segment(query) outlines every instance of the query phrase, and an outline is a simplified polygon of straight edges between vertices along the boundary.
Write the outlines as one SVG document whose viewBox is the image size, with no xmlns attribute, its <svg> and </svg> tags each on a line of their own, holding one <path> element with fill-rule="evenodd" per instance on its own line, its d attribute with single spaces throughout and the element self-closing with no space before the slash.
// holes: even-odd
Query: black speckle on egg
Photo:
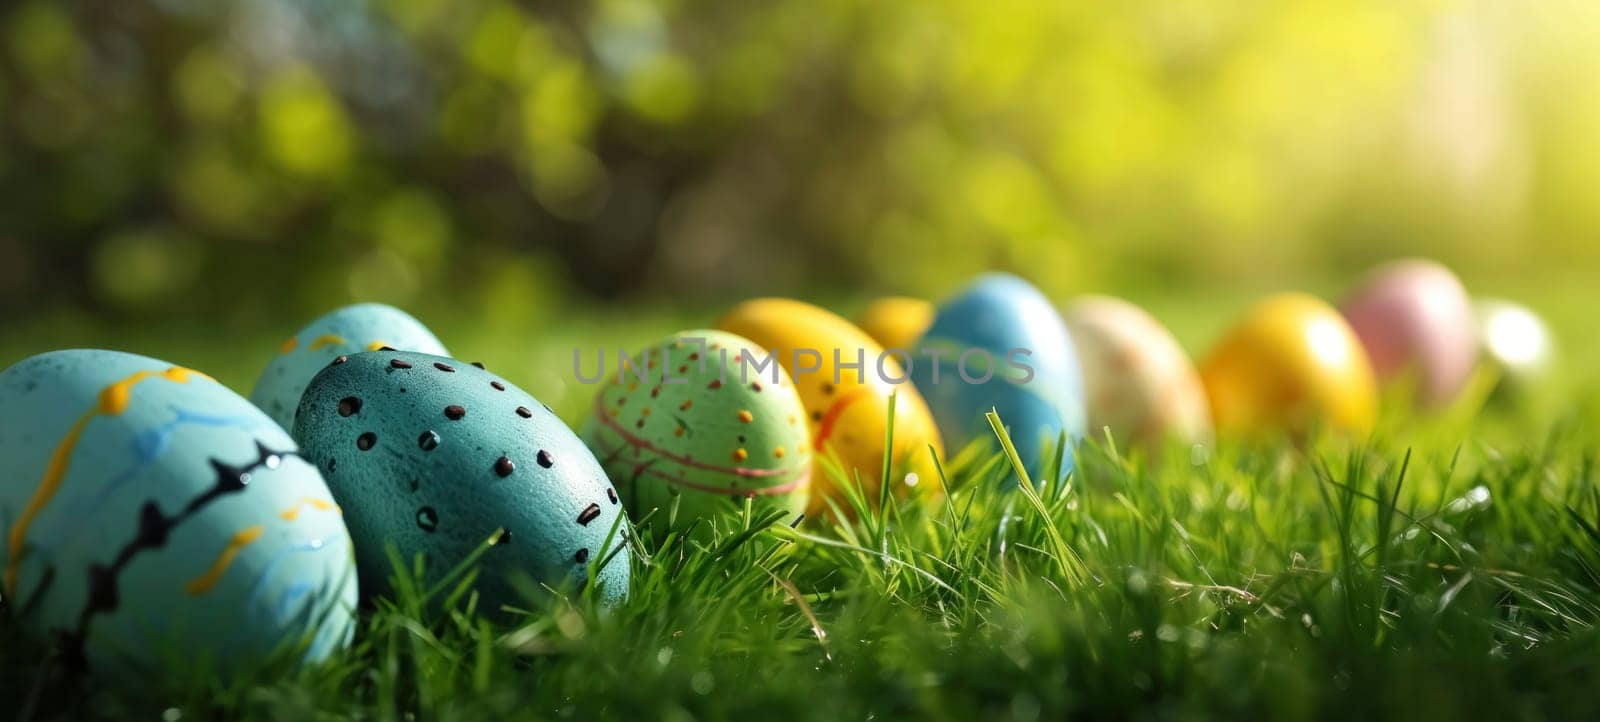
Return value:
<svg viewBox="0 0 1600 722">
<path fill-rule="evenodd" d="M 589 557 L 589 550 L 586 548 L 581 548 L 574 554 L 574 559 L 576 563 L 582 564 L 587 562 Z"/>
<path fill-rule="evenodd" d="M 619 499 L 617 493 L 613 487 L 607 487 L 607 493 L 609 501 L 614 505 L 618 503 Z"/>
<path fill-rule="evenodd" d="M 344 364 L 350 359 L 345 355 L 341 355 L 336 358 L 331 362 L 330 366 Z"/>
<path fill-rule="evenodd" d="M 601 515 L 601 507 L 597 504 L 592 503 L 581 511 L 577 518 L 578 525 L 586 526 Z"/>
<path fill-rule="evenodd" d="M 813 411 L 811 415 L 811 419 L 816 422 L 820 422 L 824 419 L 824 415 L 822 411 L 818 410 L 819 411 Z"/>
<path fill-rule="evenodd" d="M 409 363 L 400 359 L 392 359 L 390 362 L 390 366 L 395 369 L 411 369 L 412 365 Z"/>
<path fill-rule="evenodd" d="M 516 410 L 517 415 L 523 418 L 531 418 L 532 415 L 532 411 L 526 407 L 522 406 L 518 406 Z"/>
<path fill-rule="evenodd" d="M 449 373 L 453 373 L 457 370 L 449 365 L 442 362 L 434 362 L 433 365 L 438 370 Z"/>
<path fill-rule="evenodd" d="M 367 451 L 374 447 L 376 443 L 377 437 L 374 432 L 365 432 L 359 436 L 356 442 L 357 448 L 363 451 Z"/>
<path fill-rule="evenodd" d="M 502 383 L 499 380 L 489 382 L 491 387 L 498 391 L 506 391 L 506 386 Z"/>
<path fill-rule="evenodd" d="M 423 432 L 419 437 L 418 442 L 419 447 L 425 451 L 431 451 L 435 449 L 439 446 L 441 439 L 440 435 L 436 431 L 428 430 Z"/>
<path fill-rule="evenodd" d="M 495 472 L 502 478 L 510 476 L 515 470 L 515 465 L 513 461 L 505 456 L 501 456 L 495 463 L 494 468 Z"/>
<path fill-rule="evenodd" d="M 427 532 L 432 533 L 437 529 L 438 523 L 438 515 L 435 509 L 430 506 L 424 506 L 419 509 L 416 514 L 416 522 L 419 528 Z"/>
<path fill-rule="evenodd" d="M 343 417 L 348 417 L 353 415 L 359 413 L 363 405 L 361 399 L 353 396 L 342 399 L 338 405 L 338 413 Z"/>
<path fill-rule="evenodd" d="M 481 370 L 486 368 L 484 364 L 478 361 L 475 361 L 470 364 Z"/>
<path fill-rule="evenodd" d="M 393 347 L 386 345 L 382 345 L 384 346 L 380 346 L 379 350 L 393 352 L 398 350 Z"/>
<path fill-rule="evenodd" d="M 541 450 L 537 452 L 536 459 L 537 463 L 542 467 L 547 469 L 553 467 L 553 457 L 545 450 Z"/>
<path fill-rule="evenodd" d="M 466 410 L 463 406 L 457 405 L 451 405 L 444 408 L 444 414 L 445 417 L 451 420 L 461 420 L 466 414 Z"/>
<path fill-rule="evenodd" d="M 494 542 L 495 546 L 509 544 L 512 540 L 513 536 L 511 531 L 507 529 L 502 529 L 501 532 Z"/>
<path fill-rule="evenodd" d="M 337 459 L 333 457 L 329 457 L 326 464 L 328 470 L 331 472 L 335 470 L 337 466 Z"/>
</svg>

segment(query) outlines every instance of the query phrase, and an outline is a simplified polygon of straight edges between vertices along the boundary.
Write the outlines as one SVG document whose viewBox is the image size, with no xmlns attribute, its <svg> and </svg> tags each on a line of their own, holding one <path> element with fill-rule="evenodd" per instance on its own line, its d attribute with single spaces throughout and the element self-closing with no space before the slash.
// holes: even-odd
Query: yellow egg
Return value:
<svg viewBox="0 0 1600 722">
<path fill-rule="evenodd" d="M 744 337 L 773 353 L 772 358 L 792 376 L 807 414 L 796 422 L 808 424 L 818 466 L 812 476 L 812 497 L 807 513 L 813 516 L 826 511 L 829 497 L 843 508 L 849 508 L 824 459 L 835 459 L 850 476 L 858 476 L 870 500 L 880 493 L 890 395 L 896 394 L 891 480 L 896 494 L 942 495 L 929 447 L 942 456 L 938 430 L 926 403 L 911 383 L 902 363 L 906 359 L 890 353 L 861 330 L 839 316 L 809 303 L 768 297 L 738 304 L 716 327 Z"/>
<path fill-rule="evenodd" d="M 857 317 L 857 326 L 886 349 L 912 349 L 933 321 L 936 311 L 934 305 L 926 300 L 900 296 L 891 296 L 873 300 Z"/>
<path fill-rule="evenodd" d="M 1364 433 L 1375 424 L 1378 402 L 1373 369 L 1357 337 L 1341 315 L 1327 303 L 1306 294 L 1291 293 L 1272 296 L 1256 304 L 1213 350 L 1200 369 L 1216 428 L 1223 434 L 1256 434 L 1283 431 L 1300 436 L 1317 427 Z"/>
</svg>

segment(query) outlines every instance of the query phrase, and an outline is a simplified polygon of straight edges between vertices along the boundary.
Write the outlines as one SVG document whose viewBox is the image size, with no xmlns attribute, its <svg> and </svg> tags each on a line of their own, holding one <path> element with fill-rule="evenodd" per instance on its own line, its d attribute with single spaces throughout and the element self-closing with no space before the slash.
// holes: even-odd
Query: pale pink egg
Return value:
<svg viewBox="0 0 1600 722">
<path fill-rule="evenodd" d="M 1091 436 L 1100 441 L 1102 428 L 1110 427 L 1114 438 L 1123 443 L 1155 444 L 1169 437 L 1187 442 L 1205 442 L 1211 438 L 1211 422 L 1207 399 L 1192 362 L 1169 332 L 1151 315 L 1129 302 L 1105 296 L 1082 296 L 1068 304 L 1063 312 L 1077 352 L 1084 380 Z"/>
<path fill-rule="evenodd" d="M 1461 282 L 1448 268 L 1429 260 L 1409 259 L 1384 264 L 1371 271 L 1362 285 L 1348 296 L 1340 308 L 1367 351 L 1379 381 L 1391 383 L 1404 378 L 1415 384 L 1417 406 L 1430 409 L 1450 404 L 1465 387 L 1475 368 L 1477 356 L 1477 328 L 1472 302 Z"/>
</svg>

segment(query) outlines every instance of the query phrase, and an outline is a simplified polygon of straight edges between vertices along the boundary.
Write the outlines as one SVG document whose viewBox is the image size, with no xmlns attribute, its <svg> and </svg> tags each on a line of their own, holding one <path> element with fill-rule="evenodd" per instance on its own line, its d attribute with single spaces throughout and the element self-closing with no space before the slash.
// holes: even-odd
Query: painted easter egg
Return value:
<svg viewBox="0 0 1600 722">
<path fill-rule="evenodd" d="M 1213 419 L 1219 432 L 1242 434 L 1285 432 L 1299 436 L 1319 427 L 1365 434 L 1375 423 L 1378 403 L 1375 378 L 1361 343 L 1342 316 L 1328 304 L 1307 294 L 1287 293 L 1268 297 L 1248 311 L 1241 322 L 1223 337 L 1201 366 L 1201 375 L 1211 406 Z"/>
<path fill-rule="evenodd" d="M 935 312 L 934 304 L 922 299 L 899 296 L 892 296 L 874 300 L 866 306 L 856 318 L 857 326 L 886 349 L 912 349 L 932 322 Z"/>
<path fill-rule="evenodd" d="M 408 564 L 420 554 L 425 562 L 425 583 L 447 575 L 492 537 L 496 543 L 480 558 L 477 586 L 485 610 L 520 601 L 523 590 L 587 583 L 591 568 L 603 598 L 613 602 L 626 596 L 629 572 L 620 499 L 595 457 L 556 415 L 530 395 L 483 368 L 443 357 L 410 352 L 380 350 L 341 357 L 313 378 L 297 410 L 294 434 L 307 456 L 321 468 L 336 499 L 344 508 L 365 593 L 387 593 L 394 569 L 385 547 L 391 545 Z"/>
<path fill-rule="evenodd" d="M 910 360 L 910 354 L 892 354 L 846 320 L 819 307 L 796 300 L 767 298 L 742 302 L 717 324 L 718 328 L 745 338 L 772 354 L 757 361 L 771 360 L 791 375 L 804 407 L 815 462 L 807 514 L 814 516 L 828 510 L 829 498 L 841 509 L 850 509 L 844 490 L 838 487 L 836 472 L 842 471 L 847 479 L 859 478 L 867 499 L 877 499 L 881 491 L 891 397 L 895 399 L 893 445 L 889 451 L 891 492 L 901 496 L 914 492 L 929 499 L 942 495 L 932 454 L 943 454 L 936 425 L 921 395 L 911 383 L 902 363 Z"/>
<path fill-rule="evenodd" d="M 1039 290 L 1020 278 L 1006 274 L 986 274 L 940 305 L 937 315 L 919 345 L 917 362 L 912 374 L 918 388 L 924 393 L 950 448 L 961 448 L 976 439 L 994 439 L 994 433 L 984 414 L 992 408 L 999 414 L 1025 467 L 1034 476 L 1041 474 L 1047 449 L 1052 460 L 1064 431 L 1070 443 L 1082 438 L 1086 425 L 1082 380 L 1073 341 L 1059 313 Z M 1060 471 L 1063 475 L 1074 467 L 1072 449 L 1064 449 Z"/>
<path fill-rule="evenodd" d="M 1347 296 L 1340 309 L 1361 341 L 1380 384 L 1402 380 L 1414 386 L 1415 400 L 1420 407 L 1438 408 L 1454 400 L 1470 379 L 1475 368 L 1478 346 L 1475 318 L 1470 298 L 1462 284 L 1449 269 L 1433 261 L 1415 259 L 1392 262 L 1374 269 L 1360 287 Z"/>
<path fill-rule="evenodd" d="M 281 345 L 278 353 L 259 378 L 250 399 L 285 429 L 292 428 L 294 412 L 307 385 L 314 376 L 338 356 L 386 347 L 437 355 L 449 355 L 440 341 L 416 319 L 398 308 L 376 303 L 365 303 L 340 308 L 313 321 Z"/>
<path fill-rule="evenodd" d="M 1496 375 L 1494 395 L 1497 399 L 1514 401 L 1523 399 L 1547 387 L 1555 365 L 1554 337 L 1545 321 L 1531 309 L 1513 302 L 1499 299 L 1480 299 L 1474 305 L 1478 323 L 1480 360 L 1490 372 Z"/>
<path fill-rule="evenodd" d="M 69 659 L 85 662 L 91 671 L 134 680 L 157 674 L 177 676 L 193 670 L 241 671 L 264 661 L 275 648 L 306 644 L 304 657 L 318 659 L 349 642 L 357 590 L 349 537 L 339 511 L 317 470 L 301 458 L 288 434 L 249 402 L 201 373 L 142 356 L 103 350 L 68 350 L 31 357 L 0 373 L 0 557 L 5 595 L 20 626 L 37 638 L 60 637 Z"/>
<path fill-rule="evenodd" d="M 1101 296 L 1083 296 L 1068 305 L 1063 314 L 1077 352 L 1084 383 L 1090 434 L 1108 427 L 1117 441 L 1154 445 L 1170 438 L 1191 443 L 1208 441 L 1211 431 L 1209 406 L 1196 369 L 1180 345 L 1160 322 L 1139 307 L 1120 299 Z"/>
<path fill-rule="evenodd" d="M 775 364 L 766 372 L 756 371 L 740 360 L 748 353 L 763 358 L 767 351 L 736 335 L 712 330 L 682 332 L 629 357 L 627 368 L 620 369 L 596 396 L 593 411 L 581 434 L 616 484 L 630 513 L 637 519 L 657 509 L 655 528 L 667 528 L 665 515 L 676 505 L 675 527 L 743 508 L 746 499 L 752 500 L 757 513 L 780 508 L 794 516 L 804 511 L 808 499 L 812 457 L 805 409 L 788 374 Z"/>
</svg>

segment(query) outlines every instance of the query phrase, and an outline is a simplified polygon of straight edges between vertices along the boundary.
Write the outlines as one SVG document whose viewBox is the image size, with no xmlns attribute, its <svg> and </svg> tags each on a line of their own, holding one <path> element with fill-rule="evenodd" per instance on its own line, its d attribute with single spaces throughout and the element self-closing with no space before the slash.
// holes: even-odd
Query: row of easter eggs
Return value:
<svg viewBox="0 0 1600 722">
<path fill-rule="evenodd" d="M 1481 366 L 1496 379 L 1495 389 L 1512 398 L 1534 389 L 1549 375 L 1553 354 L 1549 329 L 1535 313 L 1510 301 L 1470 298 L 1460 281 L 1446 267 L 1425 260 L 1404 260 L 1376 267 L 1336 308 L 1312 296 L 1295 292 L 1267 297 L 1248 310 L 1196 369 L 1173 336 L 1155 318 L 1131 303 L 1106 296 L 1085 296 L 1067 303 L 1061 313 L 1083 384 L 1083 400 L 1090 429 L 1108 429 L 1118 441 L 1149 445 L 1168 439 L 1204 443 L 1218 432 L 1239 436 L 1279 432 L 1302 437 L 1314 428 L 1366 432 L 1376 423 L 1379 389 L 1387 385 L 1410 393 L 1418 409 L 1437 410 L 1456 401 Z M 1011 297 L 1011 303 L 989 301 L 987 306 L 1004 314 L 983 322 L 992 328 L 1053 327 L 1049 312 L 1016 300 L 1031 295 L 1016 278 L 992 277 L 977 282 L 966 294 L 940 307 L 913 297 L 889 297 L 873 302 L 857 318 L 862 328 L 888 347 L 927 347 L 953 326 L 970 335 L 977 325 L 964 307 L 976 297 Z M 1004 395 L 988 395 L 1008 421 L 1026 417 L 1005 413 Z M 1007 330 L 1009 343 L 1034 339 L 1024 330 Z M 1038 426 L 1048 438 L 1070 424 Z"/>
<path fill-rule="evenodd" d="M 627 590 L 624 508 L 638 520 L 671 509 L 653 528 L 715 523 L 720 512 L 749 504 L 794 513 L 850 513 L 847 478 L 873 500 L 887 478 L 896 494 L 941 495 L 936 459 L 977 439 L 994 439 L 983 412 L 996 408 L 1026 466 L 1036 473 L 1062 440 L 1078 440 L 1092 424 L 1137 441 L 1209 439 L 1212 430 L 1370 426 L 1375 410 L 1373 374 L 1420 373 L 1423 403 L 1441 404 L 1464 383 L 1465 294 L 1448 272 L 1423 263 L 1383 269 L 1339 312 L 1308 296 L 1272 297 L 1249 313 L 1197 373 L 1161 324 L 1128 303 L 1104 298 L 1080 299 L 1060 314 L 1043 294 L 1014 276 L 986 275 L 938 307 L 905 298 L 874 303 L 856 324 L 799 300 L 761 299 L 738 305 L 712 329 L 680 332 L 628 358 L 634 362 L 601 385 L 579 435 L 531 396 L 481 366 L 454 361 L 439 340 L 411 316 L 381 305 L 354 305 L 319 318 L 283 344 L 247 402 L 202 374 L 159 361 L 110 351 L 62 351 L 27 359 L 0 375 L 0 444 L 3 592 L 25 629 L 56 634 L 98 668 L 148 667 L 159 649 L 231 669 L 296 641 L 315 659 L 349 638 L 356 592 L 385 594 L 394 559 L 426 558 L 429 584 L 486 544 L 476 588 L 489 609 L 536 587 L 593 584 L 603 599 L 618 600 Z M 1543 338 L 1535 316 L 1501 306 L 1490 323 L 1512 328 L 1499 348 L 1510 369 L 1531 369 L 1530 338 Z"/>
<path fill-rule="evenodd" d="M 26 633 L 60 643 L 70 663 L 130 683 L 153 671 L 213 670 L 230 675 L 283 654 L 316 661 L 350 641 L 359 596 L 388 593 L 395 562 L 425 558 L 424 590 L 478 552 L 483 555 L 474 587 L 484 608 L 494 610 L 540 588 L 592 587 L 604 602 L 620 600 L 627 592 L 630 565 L 620 496 L 586 445 L 541 402 L 480 365 L 454 361 L 428 329 L 398 309 L 368 303 L 339 310 L 315 321 L 282 345 L 248 401 L 202 373 L 152 358 L 105 350 L 61 350 L 25 359 L 0 374 L 0 588 L 11 615 Z"/>
<path fill-rule="evenodd" d="M 424 325 L 397 309 L 369 304 L 340 309 L 314 321 L 283 343 L 247 401 L 202 373 L 151 358 L 104 350 L 62 350 L 26 359 L 0 374 L 0 467 L 0 554 L 4 594 L 18 623 L 38 637 L 57 637 L 76 660 L 126 680 L 176 659 L 226 670 L 248 667 L 287 645 L 318 659 L 350 639 L 357 593 L 388 593 L 395 560 L 426 559 L 425 589 L 486 544 L 476 586 L 483 607 L 494 609 L 532 588 L 593 582 L 606 600 L 626 594 L 630 564 L 623 538 L 623 504 L 640 517 L 671 508 L 686 528 L 746 504 L 819 515 L 844 503 L 836 478 L 859 478 L 875 498 L 887 458 L 896 491 L 938 491 L 934 460 L 944 449 L 932 413 L 899 366 L 886 375 L 844 372 L 853 349 L 859 366 L 884 352 L 870 337 L 837 315 L 797 301 L 766 299 L 740 305 L 714 329 L 683 332 L 634 356 L 640 364 L 601 386 L 581 438 L 533 397 L 479 365 L 456 361 Z M 1059 353 L 1043 355 L 1040 376 L 1067 379 L 1067 397 L 1006 407 L 1031 424 L 1082 425 L 1075 364 Z M 981 330 L 1014 313 L 1050 319 L 1047 301 L 1019 281 L 1006 281 L 996 298 L 977 295 L 964 323 Z M 1032 346 L 1066 350 L 1066 331 L 1056 322 L 1023 327 Z M 750 376 L 746 361 L 770 353 L 789 360 Z M 977 417 L 982 396 L 964 391 L 950 399 Z M 809 373 L 791 359 L 810 349 L 817 363 Z M 999 349 L 1017 339 L 971 337 Z M 963 412 L 944 409 L 949 429 Z"/>
</svg>

